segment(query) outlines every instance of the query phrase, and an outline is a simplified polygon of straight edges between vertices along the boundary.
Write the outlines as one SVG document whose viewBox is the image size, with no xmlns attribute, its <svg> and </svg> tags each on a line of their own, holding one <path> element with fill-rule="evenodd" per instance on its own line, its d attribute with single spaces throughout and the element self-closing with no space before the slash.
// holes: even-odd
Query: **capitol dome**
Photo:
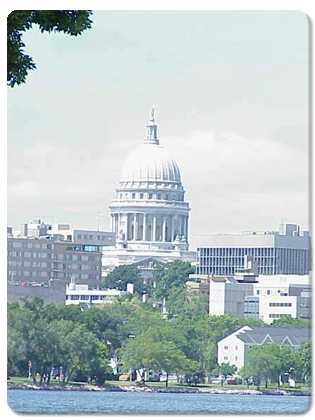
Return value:
<svg viewBox="0 0 315 420">
<path fill-rule="evenodd" d="M 154 181 L 159 182 L 181 183 L 180 171 L 177 164 L 169 155 L 165 148 L 156 143 L 146 141 L 135 149 L 127 159 L 123 167 L 121 179 L 121 182 L 150 182 Z"/>
<path fill-rule="evenodd" d="M 110 206 L 112 221 L 112 229 L 116 234 L 117 240 L 130 250 L 141 249 L 172 249 L 180 246 L 187 250 L 189 204 L 184 199 L 185 192 L 181 180 L 180 170 L 176 162 L 169 155 L 165 148 L 159 144 L 157 132 L 157 124 L 154 117 L 154 110 L 152 110 L 151 117 L 147 126 L 148 130 L 147 138 L 136 148 L 132 152 L 123 165 L 120 180 L 115 192 L 115 196 Z"/>
</svg>

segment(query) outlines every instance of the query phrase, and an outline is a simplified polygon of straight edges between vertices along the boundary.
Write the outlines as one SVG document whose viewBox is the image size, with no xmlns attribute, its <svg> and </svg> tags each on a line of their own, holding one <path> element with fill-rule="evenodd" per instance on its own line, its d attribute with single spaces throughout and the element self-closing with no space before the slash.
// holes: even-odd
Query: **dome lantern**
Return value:
<svg viewBox="0 0 315 420">
<path fill-rule="evenodd" d="M 157 127 L 158 127 L 155 121 L 155 111 L 154 107 L 152 107 L 151 112 L 150 119 L 147 125 L 148 131 L 148 133 L 145 143 L 158 144 L 159 144 L 159 141 L 157 135 Z"/>
</svg>

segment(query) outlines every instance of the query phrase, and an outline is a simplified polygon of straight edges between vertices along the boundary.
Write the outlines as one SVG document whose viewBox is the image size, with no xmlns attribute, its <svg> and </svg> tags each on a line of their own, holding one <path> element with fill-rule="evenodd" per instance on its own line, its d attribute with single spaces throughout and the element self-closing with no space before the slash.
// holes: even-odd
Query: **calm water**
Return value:
<svg viewBox="0 0 315 420">
<path fill-rule="evenodd" d="M 260 395 L 248 396 L 214 394 L 210 395 L 202 394 L 191 394 L 112 392 L 105 392 L 45 391 L 11 390 L 7 392 L 9 405 L 15 412 L 24 413 L 48 413 L 52 414 L 65 413 L 123 413 L 127 414 L 146 413 L 221 413 L 256 413 L 260 414 L 277 413 L 301 413 L 307 411 L 310 403 L 310 397 L 294 396 L 266 396 Z"/>
</svg>

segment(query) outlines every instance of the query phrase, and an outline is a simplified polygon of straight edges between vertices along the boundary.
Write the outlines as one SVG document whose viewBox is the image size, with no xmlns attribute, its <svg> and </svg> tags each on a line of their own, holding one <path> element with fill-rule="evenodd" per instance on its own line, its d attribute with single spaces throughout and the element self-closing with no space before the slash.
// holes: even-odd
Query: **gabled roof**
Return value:
<svg viewBox="0 0 315 420">
<path fill-rule="evenodd" d="M 307 341 L 311 340 L 311 333 L 309 328 L 285 327 L 277 327 L 266 326 L 262 327 L 254 327 L 250 330 L 238 333 L 237 337 L 246 344 L 256 344 L 258 345 L 265 344 L 266 341 L 270 343 L 271 342 L 278 344 L 290 344 L 290 342 L 292 346 L 298 346 Z"/>
</svg>

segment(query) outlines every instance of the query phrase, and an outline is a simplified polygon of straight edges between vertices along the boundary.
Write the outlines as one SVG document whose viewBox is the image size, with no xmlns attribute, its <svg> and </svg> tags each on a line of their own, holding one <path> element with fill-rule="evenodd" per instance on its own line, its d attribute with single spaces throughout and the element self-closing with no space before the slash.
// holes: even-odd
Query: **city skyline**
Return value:
<svg viewBox="0 0 315 420">
<path fill-rule="evenodd" d="M 94 12 L 93 27 L 76 40 L 59 34 L 43 35 L 36 29 L 25 33 L 26 50 L 35 58 L 38 68 L 29 74 L 26 84 L 8 91 L 8 224 L 17 227 L 35 217 L 70 223 L 75 227 L 110 229 L 109 207 L 119 178 L 124 158 L 145 138 L 145 127 L 152 104 L 156 106 L 160 140 L 179 164 L 187 199 L 191 206 L 189 229 L 190 244 L 193 249 L 205 240 L 207 234 L 251 230 L 274 230 L 282 221 L 295 222 L 308 229 L 308 24 L 306 16 L 298 12 L 221 12 L 200 13 L 126 12 Z M 163 33 L 157 30 L 163 21 Z M 100 222 L 99 212 L 105 215 Z"/>
</svg>

